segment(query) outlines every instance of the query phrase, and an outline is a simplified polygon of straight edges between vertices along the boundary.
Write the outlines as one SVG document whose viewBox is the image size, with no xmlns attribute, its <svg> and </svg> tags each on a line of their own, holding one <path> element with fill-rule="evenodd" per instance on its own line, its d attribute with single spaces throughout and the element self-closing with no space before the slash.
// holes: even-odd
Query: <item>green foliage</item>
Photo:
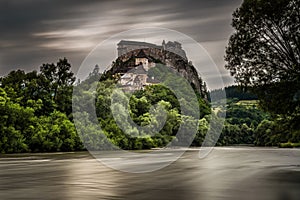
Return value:
<svg viewBox="0 0 300 200">
<path fill-rule="evenodd" d="M 231 37 L 226 52 L 225 60 L 227 61 L 226 67 L 235 78 L 238 83 L 244 86 L 255 86 L 252 88 L 257 95 L 260 101 L 260 105 L 267 111 L 275 115 L 279 114 L 287 116 L 293 115 L 300 106 L 300 100 L 299 96 L 300 86 L 300 40 L 299 36 L 300 28 L 300 17 L 299 13 L 300 7 L 300 2 L 297 0 L 275 0 L 271 1 L 251 0 L 244 0 L 243 4 L 234 12 L 232 24 L 236 31 Z"/>
<path fill-rule="evenodd" d="M 29 108 L 25 108 L 21 107 L 18 103 L 13 103 L 2 88 L 0 88 L 0 114 L 1 112 L 0 121 L 0 149 L 2 153 L 22 152 L 26 152 L 28 149 L 26 142 L 25 144 L 26 136 L 21 133 L 24 132 L 29 128 L 30 122 L 25 119 L 31 119 L 33 116 L 33 109 Z"/>
<path fill-rule="evenodd" d="M 222 99 L 225 92 L 226 95 L 226 98 L 229 99 L 247 100 L 257 100 L 258 96 L 250 92 L 251 89 L 249 89 L 243 88 L 239 86 L 233 85 L 234 86 L 229 86 L 224 88 L 213 90 L 209 93 L 210 96 L 214 96 L 215 99 Z"/>
<path fill-rule="evenodd" d="M 203 118 L 199 120 L 198 125 L 198 130 L 192 143 L 192 146 L 201 146 L 207 133 L 209 129 L 209 127 L 208 120 L 205 118 Z"/>
<path fill-rule="evenodd" d="M 21 70 L 13 71 L 0 79 L 0 109 L 1 113 L 0 134 L 0 149 L 2 153 L 27 152 L 70 151 L 85 149 L 80 139 L 83 140 L 85 147 L 91 150 L 122 148 L 123 149 L 149 149 L 155 147 L 163 147 L 172 141 L 179 145 L 178 141 L 185 142 L 194 136 L 186 132 L 178 138 L 177 133 L 182 123 L 189 124 L 183 128 L 189 129 L 189 125 L 193 127 L 198 124 L 193 115 L 195 106 L 199 106 L 201 110 L 201 117 L 210 114 L 210 108 L 207 102 L 198 96 L 198 102 L 191 101 L 191 96 L 184 93 L 188 91 L 181 79 L 175 79 L 170 75 L 161 78 L 166 78 L 164 83 L 150 86 L 140 91 L 123 96 L 115 92 L 116 77 L 106 73 L 104 78 L 97 73 L 91 73 L 87 80 L 78 83 L 73 97 L 74 105 L 73 109 L 75 118 L 83 119 L 76 124 L 76 130 L 72 121 L 71 104 L 73 85 L 75 79 L 70 69 L 70 65 L 66 59 L 62 59 L 55 64 L 43 64 L 39 73 L 35 71 L 27 73 Z M 206 133 L 207 127 L 206 121 L 202 118 L 197 135 L 197 145 L 201 144 Z M 127 132 L 122 129 L 117 122 L 119 116 L 119 121 L 133 120 L 126 127 Z M 188 97 L 178 99 L 168 86 L 179 88 L 179 95 Z M 192 116 L 186 116 L 180 111 L 183 107 Z M 113 116 L 112 109 L 117 110 L 118 116 Z M 97 119 L 89 114 L 96 111 Z M 118 99 L 117 103 L 111 104 L 114 98 Z M 95 105 L 94 111 L 91 105 Z"/>
<path fill-rule="evenodd" d="M 300 45 L 299 38 L 299 27 L 300 17 L 299 13 L 300 3 L 296 0 L 275 0 L 271 1 L 251 0 L 244 0 L 243 5 L 234 12 L 232 24 L 236 31 L 231 37 L 226 51 L 226 55 L 227 67 L 239 83 L 247 85 L 259 85 L 282 81 L 292 81 L 299 80 L 299 52 Z"/>
<path fill-rule="evenodd" d="M 266 114 L 254 107 L 247 108 L 246 106 L 242 105 L 232 105 L 227 109 L 226 114 L 227 121 L 228 123 L 240 125 L 245 124 L 250 127 L 252 125 L 256 127 L 265 117 L 266 119 Z"/>
<path fill-rule="evenodd" d="M 271 145 L 271 138 L 275 138 L 271 136 L 274 134 L 275 128 L 275 123 L 272 121 L 267 120 L 263 120 L 258 126 L 255 131 L 255 144 L 259 146 L 266 146 Z"/>
<path fill-rule="evenodd" d="M 258 125 L 255 131 L 255 144 L 260 145 L 267 146 L 290 142 L 299 143 L 299 123 L 300 97 L 300 40 L 299 36 L 300 28 L 300 16 L 299 12 L 300 8 L 300 1 L 296 0 L 275 0 L 271 1 L 251 0 L 244 0 L 243 4 L 233 14 L 232 26 L 235 30 L 229 41 L 226 51 L 225 59 L 227 63 L 225 67 L 230 71 L 238 84 L 248 87 L 258 96 L 260 107 L 271 114 L 271 118 L 263 121 Z"/>
<path fill-rule="evenodd" d="M 281 148 L 299 148 L 300 147 L 300 143 L 293 143 L 290 142 L 286 143 L 280 143 L 279 146 Z"/>
<path fill-rule="evenodd" d="M 164 147 L 170 144 L 181 146 L 192 142 L 193 147 L 203 145 L 204 138 L 208 139 L 204 145 L 212 145 L 217 138 L 215 134 L 222 123 L 220 116 L 224 115 L 223 108 L 215 109 L 216 113 L 211 113 L 211 108 L 206 100 L 197 95 L 197 101 L 193 101 L 192 96 L 185 94 L 188 90 L 183 80 L 172 77 L 169 72 L 159 73 L 153 69 L 153 75 L 165 79 L 162 83 L 145 87 L 143 90 L 124 94 L 116 90 L 116 77 L 108 75 L 104 78 L 95 73 L 91 74 L 88 79 L 76 85 L 76 90 L 73 97 L 74 105 L 73 109 L 75 117 L 81 119 L 76 125 L 76 130 L 71 113 L 71 100 L 73 88 L 74 78 L 67 60 L 63 59 L 56 64 L 43 64 L 40 74 L 35 71 L 27 73 L 19 70 L 13 71 L 5 77 L 1 77 L 0 96 L 0 153 L 29 152 L 69 151 L 83 150 L 84 146 L 90 150 L 108 150 L 117 148 L 134 150 L 147 149 L 158 147 Z M 300 141 L 299 120 L 299 108 L 286 117 L 279 115 L 271 117 L 258 109 L 256 103 L 242 102 L 237 99 L 232 99 L 227 102 L 227 113 L 225 125 L 218 141 L 217 145 L 254 144 L 264 146 L 296 147 Z M 195 107 L 200 107 L 200 120 L 195 120 Z M 130 121 L 121 128 L 119 122 Z M 191 128 L 198 127 L 197 131 L 193 133 L 189 131 Z M 169 87 L 178 89 L 175 95 Z M 89 114 L 96 112 L 96 118 Z M 179 95 L 186 97 L 177 99 Z M 177 134 L 180 129 L 183 134 Z M 115 103 L 112 99 L 118 99 Z M 91 105 L 95 105 L 94 111 Z M 209 130 L 212 134 L 208 135 Z"/>
<path fill-rule="evenodd" d="M 59 60 L 56 65 L 52 63 L 53 64 L 43 64 L 41 67 L 41 72 L 40 76 L 45 79 L 46 86 L 47 87 L 43 88 L 49 94 L 48 98 L 52 100 L 56 104 L 55 108 L 61 111 L 66 113 L 68 115 L 72 113 L 71 104 L 72 90 L 72 86 L 75 80 L 74 73 L 70 70 L 71 66 L 66 58 Z"/>
<path fill-rule="evenodd" d="M 177 145 L 182 145 L 177 142 L 182 141 L 185 143 L 188 139 L 193 137 L 188 134 L 179 136 L 182 138 L 175 138 L 181 123 L 187 123 L 194 127 L 197 122 L 192 116 L 186 116 L 181 113 L 180 103 L 184 105 L 185 109 L 190 109 L 189 113 L 193 114 L 194 110 L 193 106 L 199 106 L 202 110 L 202 117 L 210 113 L 210 108 L 206 101 L 199 97 L 195 105 L 188 99 L 178 99 L 165 83 L 148 86 L 142 90 L 136 91 L 133 94 L 125 92 L 125 96 L 121 91 L 116 90 L 116 80 L 109 78 L 96 83 L 92 83 L 85 81 L 76 86 L 76 90 L 80 93 L 73 98 L 80 106 L 80 108 L 75 108 L 74 111 L 86 110 L 86 120 L 91 122 L 81 126 L 79 135 L 84 139 L 84 144 L 93 149 L 114 148 L 107 145 L 108 141 L 102 138 L 106 138 L 113 144 L 123 149 L 147 149 L 157 147 L 163 147 L 172 141 Z M 94 146 L 87 131 L 85 136 L 86 127 L 94 127 L 95 135 L 98 135 L 100 146 Z M 96 122 L 90 117 L 89 107 L 92 103 L 94 98 L 98 122 Z M 198 126 L 203 129 L 198 134 L 198 145 L 200 145 L 206 132 L 207 127 Z M 93 126 L 100 122 L 101 131 Z M 182 89 L 182 82 L 177 81 L 181 88 L 183 94 L 185 89 Z M 96 94 L 89 90 L 89 88 L 96 88 Z M 207 126 L 206 122 L 201 124 Z"/>
<path fill-rule="evenodd" d="M 73 123 L 68 119 L 66 115 L 58 111 L 55 111 L 49 115 L 51 116 L 43 116 L 38 118 L 34 118 L 33 120 L 34 131 L 31 136 L 30 140 L 28 141 L 30 149 L 35 152 L 39 152 L 46 151 L 46 152 L 53 151 L 73 151 L 79 149 L 81 145 L 79 140 Z"/>
<path fill-rule="evenodd" d="M 70 69 L 70 65 L 66 59 L 61 59 L 56 65 L 52 64 L 44 64 L 41 68 L 40 74 L 35 71 L 27 73 L 20 70 L 11 72 L 6 76 L 0 79 L 1 84 L 0 89 L 0 153 L 27 152 L 62 151 L 82 150 L 83 148 L 73 123 L 68 117 L 71 112 L 71 107 L 72 85 L 75 79 Z"/>
<path fill-rule="evenodd" d="M 255 104 L 251 104 L 250 102 L 244 103 L 240 101 L 228 101 L 227 108 L 226 116 L 226 120 L 221 134 L 219 139 L 217 145 L 228 145 L 249 144 L 253 144 L 257 146 L 276 146 L 293 147 L 293 145 L 288 145 L 292 143 L 296 144 L 300 142 L 300 132 L 298 126 L 298 122 L 294 121 L 298 115 L 283 117 L 281 115 L 273 116 L 259 109 Z M 217 115 L 223 115 L 222 110 L 223 109 L 219 109 Z"/>
<path fill-rule="evenodd" d="M 253 104 L 248 103 L 244 104 L 239 102 L 241 101 L 229 100 L 227 104 L 226 117 L 225 123 L 222 132 L 218 141 L 217 145 L 228 145 L 251 144 L 256 144 L 256 141 L 261 138 L 264 133 L 260 136 L 256 138 L 255 132 L 257 128 L 263 121 L 268 119 L 269 115 L 264 112 L 260 110 Z M 224 115 L 222 109 L 218 111 L 217 115 Z M 269 137 L 266 134 L 265 137 Z"/>
<path fill-rule="evenodd" d="M 281 146 L 281 145 L 286 143 L 291 144 L 289 143 L 294 143 L 296 144 L 300 142 L 300 133 L 299 129 L 295 130 L 294 128 L 290 126 L 290 120 L 285 118 L 277 117 L 278 118 L 274 118 L 271 120 L 265 120 L 260 123 L 256 129 L 254 133 L 255 133 L 255 144 L 259 146 Z M 288 147 L 288 144 L 283 146 Z M 293 145 L 289 146 L 293 148 Z"/>
<path fill-rule="evenodd" d="M 21 70 L 11 71 L 7 76 L 0 78 L 1 86 L 6 92 L 13 102 L 19 103 L 22 106 L 32 106 L 32 101 L 38 102 L 41 106 L 39 110 L 35 110 L 37 115 L 48 115 L 54 111 L 54 110 L 58 110 L 69 115 L 72 111 L 71 107 L 72 89 L 75 78 L 73 72 L 71 72 L 71 66 L 65 58 L 60 60 L 55 64 L 43 64 L 40 69 L 40 73 L 34 71 L 27 73 Z M 27 105 L 28 102 L 31 105 Z"/>
</svg>

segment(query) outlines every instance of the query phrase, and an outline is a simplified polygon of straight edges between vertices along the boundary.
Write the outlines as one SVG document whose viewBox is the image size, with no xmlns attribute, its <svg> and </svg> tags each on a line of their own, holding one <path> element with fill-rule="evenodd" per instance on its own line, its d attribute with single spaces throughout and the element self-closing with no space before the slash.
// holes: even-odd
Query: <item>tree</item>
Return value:
<svg viewBox="0 0 300 200">
<path fill-rule="evenodd" d="M 31 123 L 30 120 L 34 115 L 33 109 L 29 108 L 24 108 L 17 103 L 13 103 L 2 88 L 0 88 L 0 114 L 1 112 L 0 119 L 0 153 L 26 152 L 28 149 L 26 142 L 26 135 L 29 131 Z"/>
<path fill-rule="evenodd" d="M 52 63 L 53 64 L 43 64 L 40 69 L 42 78 L 44 78 L 44 83 L 46 83 L 44 89 L 49 92 L 48 93 L 51 97 L 52 100 L 57 104 L 57 108 L 61 111 L 66 113 L 67 115 L 71 113 L 71 109 L 72 87 L 75 80 L 74 74 L 71 70 L 71 66 L 67 59 L 65 58 L 59 60 L 56 65 Z"/>
<path fill-rule="evenodd" d="M 26 73 L 22 70 L 18 70 L 16 71 L 12 70 L 6 77 L 1 77 L 0 80 L 2 89 L 3 88 L 5 88 L 5 90 L 8 96 L 13 100 L 20 102 L 24 95 L 23 89 L 25 86 Z"/>
<path fill-rule="evenodd" d="M 225 67 L 228 69 L 235 78 L 236 82 L 244 86 L 255 86 L 258 96 L 262 103 L 262 106 L 267 110 L 279 114 L 289 114 L 294 112 L 295 108 L 299 107 L 300 103 L 299 93 L 300 89 L 300 0 L 275 0 L 271 1 L 251 0 L 244 0 L 243 4 L 233 14 L 233 18 L 232 25 L 236 32 L 230 38 L 226 51 L 225 59 L 227 63 Z M 285 89 L 288 85 L 289 90 Z"/>
<path fill-rule="evenodd" d="M 58 151 L 69 151 L 80 150 L 82 149 L 82 145 L 76 131 L 74 124 L 69 120 L 65 114 L 58 111 L 55 111 L 48 116 L 35 117 L 32 119 L 34 130 L 28 142 L 30 148 L 33 152 Z"/>
</svg>

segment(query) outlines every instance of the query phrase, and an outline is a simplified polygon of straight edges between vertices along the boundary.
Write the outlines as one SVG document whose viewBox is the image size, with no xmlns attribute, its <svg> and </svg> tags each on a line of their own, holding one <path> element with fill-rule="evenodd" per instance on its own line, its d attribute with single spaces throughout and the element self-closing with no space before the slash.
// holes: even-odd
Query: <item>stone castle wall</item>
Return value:
<svg viewBox="0 0 300 200">
<path fill-rule="evenodd" d="M 118 57 L 119 57 L 132 51 L 139 49 L 144 49 L 148 48 L 162 50 L 166 50 L 174 53 L 177 54 L 182 57 L 182 58 L 187 60 L 187 57 L 185 52 L 182 48 L 182 46 L 179 42 L 173 41 L 175 42 L 168 41 L 170 42 L 165 43 L 165 41 L 162 42 L 162 45 L 158 45 L 150 43 L 134 41 L 127 41 L 121 40 L 118 44 L 117 51 L 118 49 Z"/>
</svg>

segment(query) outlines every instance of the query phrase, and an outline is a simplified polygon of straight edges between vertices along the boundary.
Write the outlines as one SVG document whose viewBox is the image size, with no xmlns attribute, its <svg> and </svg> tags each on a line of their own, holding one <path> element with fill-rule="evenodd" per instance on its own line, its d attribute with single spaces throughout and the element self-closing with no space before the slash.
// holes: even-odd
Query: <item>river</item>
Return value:
<svg viewBox="0 0 300 200">
<path fill-rule="evenodd" d="M 156 199 L 177 200 L 244 200 L 296 200 L 300 199 L 300 149 L 255 148 L 251 147 L 217 147 L 205 158 L 199 159 L 197 150 L 191 149 L 184 153 L 177 161 L 162 169 L 153 172 L 136 174 L 121 172 L 110 168 L 97 161 L 87 152 L 36 154 L 23 154 L 1 155 L 0 160 L 0 199 L 25 199 L 86 200 L 126 200 L 152 200 Z"/>
</svg>

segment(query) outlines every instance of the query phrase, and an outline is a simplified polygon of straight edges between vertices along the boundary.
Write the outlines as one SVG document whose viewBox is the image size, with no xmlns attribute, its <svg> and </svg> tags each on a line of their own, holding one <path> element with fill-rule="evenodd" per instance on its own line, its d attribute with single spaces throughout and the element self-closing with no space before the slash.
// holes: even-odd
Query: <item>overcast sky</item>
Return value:
<svg viewBox="0 0 300 200">
<path fill-rule="evenodd" d="M 241 4 L 241 0 L 163 0 L 110 0 L 104 1 L 86 0 L 0 0 L 0 76 L 6 75 L 9 71 L 17 69 L 22 69 L 26 71 L 38 70 L 42 63 L 50 63 L 55 62 L 60 58 L 66 57 L 71 62 L 73 70 L 76 73 L 79 67 L 90 51 L 103 41 L 115 34 L 135 28 L 156 27 L 171 29 L 183 33 L 195 40 L 205 48 L 217 66 L 221 73 L 225 85 L 233 84 L 233 80 L 225 69 L 223 60 L 225 47 L 233 30 L 230 25 L 232 12 Z M 212 89 L 220 86 L 211 82 L 209 87 Z M 146 37 L 144 41 L 148 41 Z"/>
</svg>

